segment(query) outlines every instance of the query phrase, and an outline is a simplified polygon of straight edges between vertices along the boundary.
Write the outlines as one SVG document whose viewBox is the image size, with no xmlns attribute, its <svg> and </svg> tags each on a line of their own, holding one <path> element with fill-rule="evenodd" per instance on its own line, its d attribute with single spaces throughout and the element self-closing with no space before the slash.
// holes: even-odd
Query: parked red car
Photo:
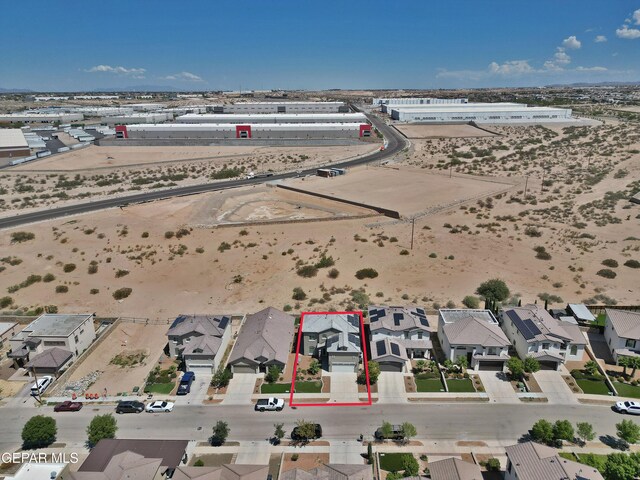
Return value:
<svg viewBox="0 0 640 480">
<path fill-rule="evenodd" d="M 54 412 L 73 411 L 78 411 L 83 407 L 83 403 L 81 402 L 65 401 L 64 402 L 57 404 L 54 408 Z"/>
</svg>

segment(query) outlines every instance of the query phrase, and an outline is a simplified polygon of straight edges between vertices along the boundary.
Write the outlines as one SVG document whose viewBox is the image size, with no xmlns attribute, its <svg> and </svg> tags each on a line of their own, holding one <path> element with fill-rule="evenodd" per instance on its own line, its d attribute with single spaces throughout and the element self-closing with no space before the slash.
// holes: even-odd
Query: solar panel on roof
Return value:
<svg viewBox="0 0 640 480">
<path fill-rule="evenodd" d="M 348 322 L 355 327 L 359 328 L 360 321 L 359 320 L 359 316 L 355 315 L 348 315 L 347 318 Z"/>
<path fill-rule="evenodd" d="M 528 319 L 523 321 L 523 322 L 534 336 L 540 334 L 541 332 L 539 329 L 531 319 Z"/>
<path fill-rule="evenodd" d="M 184 321 L 185 317 L 182 315 L 180 315 L 174 320 L 170 327 L 171 328 L 173 328 Z"/>
<path fill-rule="evenodd" d="M 424 309 L 420 308 L 416 308 L 416 312 L 420 315 L 425 315 L 426 313 Z"/>
<path fill-rule="evenodd" d="M 376 342 L 376 348 L 377 356 L 381 356 L 386 354 L 386 348 L 384 340 L 381 340 Z"/>
<path fill-rule="evenodd" d="M 428 327 L 429 325 L 429 323 L 426 317 L 422 317 L 421 315 L 420 319 L 420 323 L 424 326 Z"/>
<path fill-rule="evenodd" d="M 390 343 L 391 350 L 394 355 L 399 356 L 400 356 L 400 352 L 399 345 L 395 343 Z"/>
<path fill-rule="evenodd" d="M 225 316 L 220 320 L 219 324 L 219 328 L 222 330 L 224 330 L 227 326 L 230 320 L 230 318 Z"/>
<path fill-rule="evenodd" d="M 404 317 L 403 313 L 394 313 L 393 315 L 394 321 L 394 325 L 399 326 Z"/>
</svg>

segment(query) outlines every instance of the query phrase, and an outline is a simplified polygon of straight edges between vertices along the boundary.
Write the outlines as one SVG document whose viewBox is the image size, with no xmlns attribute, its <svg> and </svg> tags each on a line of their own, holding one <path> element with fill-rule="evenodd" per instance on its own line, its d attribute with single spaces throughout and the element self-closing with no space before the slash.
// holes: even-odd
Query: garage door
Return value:
<svg viewBox="0 0 640 480">
<path fill-rule="evenodd" d="M 558 366 L 558 362 L 548 361 L 541 361 L 539 362 L 541 370 L 557 370 Z"/>
<path fill-rule="evenodd" d="M 214 373 L 213 371 L 213 367 L 212 365 L 208 365 L 188 364 L 187 366 L 187 370 L 193 372 L 197 375 L 196 376 L 200 373 L 201 374 L 210 374 Z"/>
<path fill-rule="evenodd" d="M 333 363 L 331 366 L 331 370 L 332 372 L 353 373 L 355 372 L 355 366 L 354 364 L 346 363 Z"/>
<path fill-rule="evenodd" d="M 483 361 L 479 362 L 479 370 L 488 371 L 502 371 L 503 369 L 504 362 L 496 361 Z"/>
<path fill-rule="evenodd" d="M 402 364 L 392 363 L 380 363 L 379 366 L 380 367 L 380 371 L 395 372 L 402 372 L 403 370 L 403 366 Z"/>
<path fill-rule="evenodd" d="M 242 365 L 233 365 L 232 368 L 233 373 L 250 373 L 254 374 L 256 373 L 256 369 L 250 366 Z"/>
</svg>

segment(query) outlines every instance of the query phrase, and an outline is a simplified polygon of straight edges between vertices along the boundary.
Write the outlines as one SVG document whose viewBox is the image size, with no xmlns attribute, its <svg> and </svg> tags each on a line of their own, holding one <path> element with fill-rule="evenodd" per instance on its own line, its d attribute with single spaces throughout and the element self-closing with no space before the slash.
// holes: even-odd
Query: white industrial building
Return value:
<svg viewBox="0 0 640 480">
<path fill-rule="evenodd" d="M 150 112 L 146 113 L 133 113 L 124 115 L 106 116 L 101 118 L 100 123 L 108 125 L 115 125 L 119 124 L 123 125 L 130 124 L 135 124 L 158 123 L 173 120 L 173 114 L 164 112 Z"/>
<path fill-rule="evenodd" d="M 491 124 L 512 123 L 530 123 L 563 122 L 572 120 L 572 109 L 544 107 L 529 107 L 524 104 L 505 103 L 479 104 L 467 103 L 469 104 L 436 105 L 425 105 L 417 107 L 407 106 L 394 107 L 390 110 L 392 119 L 403 122 L 428 123 L 434 124 L 441 123 L 466 123 L 470 122 Z"/>
<path fill-rule="evenodd" d="M 371 125 L 367 123 L 328 123 L 272 124 L 182 124 L 175 123 L 171 124 L 149 124 L 116 126 L 116 138 L 139 139 L 251 139 L 316 139 L 355 138 L 371 136 Z"/>
<path fill-rule="evenodd" d="M 307 113 L 303 114 L 188 114 L 175 118 L 178 123 L 228 123 L 237 124 L 246 123 L 250 124 L 257 123 L 367 123 L 367 117 L 361 113 Z"/>
<path fill-rule="evenodd" d="M 20 129 L 0 129 L 0 158 L 15 158 L 29 156 L 30 154 L 30 150 L 29 145 L 22 130 Z"/>
<path fill-rule="evenodd" d="M 402 98 L 374 98 L 371 105 L 412 105 L 435 104 L 463 104 L 468 103 L 468 99 L 464 98 L 444 99 L 440 98 L 426 97 L 419 98 L 413 97 L 406 97 Z"/>
<path fill-rule="evenodd" d="M 218 105 L 214 105 L 209 108 L 214 113 L 221 113 L 244 114 L 250 113 L 259 114 L 290 113 L 346 113 L 350 110 L 343 102 L 248 102 L 241 103 Z"/>
<path fill-rule="evenodd" d="M 17 122 L 26 123 L 52 123 L 57 122 L 64 123 L 80 121 L 84 119 L 83 115 L 79 113 L 69 113 L 59 112 L 55 113 L 53 112 L 49 113 L 33 112 L 23 112 L 19 113 L 4 114 L 0 115 L 0 122 L 17 123 Z"/>
</svg>

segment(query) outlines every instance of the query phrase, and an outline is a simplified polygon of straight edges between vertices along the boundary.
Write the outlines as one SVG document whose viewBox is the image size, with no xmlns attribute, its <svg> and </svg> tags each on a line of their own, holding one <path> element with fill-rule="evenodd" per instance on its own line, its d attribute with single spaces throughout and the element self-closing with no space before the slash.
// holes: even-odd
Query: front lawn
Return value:
<svg viewBox="0 0 640 480">
<path fill-rule="evenodd" d="M 586 453 L 575 454 L 570 452 L 559 452 L 559 456 L 567 459 L 572 461 L 576 461 L 576 456 L 578 462 L 592 467 L 598 469 L 602 474 L 604 471 L 604 467 L 608 456 L 600 454 Z"/>
<path fill-rule="evenodd" d="M 447 383 L 449 392 L 463 393 L 466 392 L 475 393 L 475 389 L 473 383 L 471 379 L 447 379 Z"/>
<path fill-rule="evenodd" d="M 296 393 L 321 393 L 322 387 L 322 381 L 296 381 L 295 388 Z M 266 394 L 276 394 L 289 393 L 291 390 L 291 383 L 276 383 L 272 384 L 264 383 L 261 386 L 261 393 Z"/>
<path fill-rule="evenodd" d="M 574 379 L 578 385 L 583 391 L 586 394 L 609 395 L 609 390 L 604 380 L 596 380 L 578 379 Z"/>
<path fill-rule="evenodd" d="M 380 468 L 386 471 L 391 472 L 398 472 L 403 470 L 403 459 L 407 456 L 412 456 L 412 454 L 406 453 L 379 453 L 380 463 Z"/>
<path fill-rule="evenodd" d="M 640 387 L 620 382 L 613 381 L 612 383 L 617 391 L 619 396 L 634 398 L 640 398 Z"/>
<path fill-rule="evenodd" d="M 428 375 L 424 375 L 418 374 L 415 378 L 416 387 L 418 392 L 445 392 L 444 387 L 439 377 L 434 378 Z"/>
<path fill-rule="evenodd" d="M 147 384 L 144 389 L 145 394 L 146 393 L 170 394 L 175 386 L 174 382 L 167 383 L 157 383 Z"/>
</svg>

